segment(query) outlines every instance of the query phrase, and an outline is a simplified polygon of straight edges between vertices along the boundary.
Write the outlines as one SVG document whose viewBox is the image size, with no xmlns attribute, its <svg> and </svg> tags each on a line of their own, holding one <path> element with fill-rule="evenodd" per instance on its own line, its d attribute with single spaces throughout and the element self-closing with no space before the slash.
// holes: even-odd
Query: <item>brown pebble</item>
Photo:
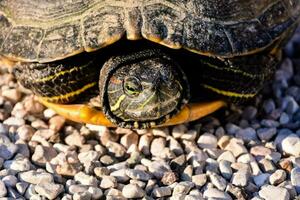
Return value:
<svg viewBox="0 0 300 200">
<path fill-rule="evenodd" d="M 50 129 L 56 131 L 54 132 L 58 132 L 63 126 L 65 122 L 66 121 L 64 117 L 57 115 L 55 116 L 51 118 L 50 117 L 49 123 L 49 127 Z"/>
<path fill-rule="evenodd" d="M 166 173 L 165 171 L 161 180 L 161 182 L 165 185 L 170 185 L 176 182 L 178 178 L 177 179 L 177 174 L 172 171 L 167 171 Z"/>
<path fill-rule="evenodd" d="M 21 98 L 22 96 L 21 92 L 17 89 L 13 88 L 15 89 L 11 89 L 5 90 L 2 92 L 2 96 L 9 100 L 10 101 L 12 101 L 14 103 L 18 102 Z"/>
</svg>

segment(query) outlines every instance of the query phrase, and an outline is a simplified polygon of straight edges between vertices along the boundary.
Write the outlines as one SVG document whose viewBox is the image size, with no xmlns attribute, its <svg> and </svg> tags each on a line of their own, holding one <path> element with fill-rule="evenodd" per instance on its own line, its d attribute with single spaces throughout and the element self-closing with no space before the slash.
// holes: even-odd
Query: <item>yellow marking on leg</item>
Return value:
<svg viewBox="0 0 300 200">
<path fill-rule="evenodd" d="M 120 106 L 121 102 L 126 98 L 126 95 L 122 94 L 124 95 L 121 95 L 115 104 L 116 105 L 114 105 L 110 107 L 111 109 L 111 111 L 113 111 L 117 110 Z"/>
<path fill-rule="evenodd" d="M 34 82 L 44 82 L 49 81 L 56 78 L 60 76 L 62 76 L 68 73 L 72 73 L 74 71 L 78 71 L 81 69 L 79 68 L 84 68 L 88 66 L 90 63 L 87 64 L 79 67 L 74 67 L 68 70 L 61 71 L 55 74 L 39 79 L 34 80 Z"/>
<path fill-rule="evenodd" d="M 207 89 L 211 90 L 219 94 L 226 96 L 234 97 L 243 98 L 252 98 L 257 94 L 255 93 L 243 94 L 229 91 L 221 90 L 217 88 L 213 87 L 209 85 L 203 84 L 202 86 Z"/>
<path fill-rule="evenodd" d="M 43 100 L 51 102 L 56 102 L 62 99 L 67 99 L 74 96 L 78 95 L 83 92 L 89 89 L 90 88 L 91 88 L 97 84 L 96 82 L 91 82 L 93 83 L 90 83 L 77 90 L 73 91 L 69 93 L 57 96 L 49 97 L 42 97 Z"/>
<path fill-rule="evenodd" d="M 219 70 L 224 71 L 230 71 L 234 73 L 238 73 L 243 75 L 244 76 L 248 77 L 253 78 L 257 77 L 258 75 L 249 74 L 249 73 L 236 69 L 231 67 L 231 68 L 228 67 L 224 68 L 220 68 L 219 66 L 211 64 L 211 63 L 203 61 L 200 61 L 205 64 L 209 67 Z"/>
</svg>

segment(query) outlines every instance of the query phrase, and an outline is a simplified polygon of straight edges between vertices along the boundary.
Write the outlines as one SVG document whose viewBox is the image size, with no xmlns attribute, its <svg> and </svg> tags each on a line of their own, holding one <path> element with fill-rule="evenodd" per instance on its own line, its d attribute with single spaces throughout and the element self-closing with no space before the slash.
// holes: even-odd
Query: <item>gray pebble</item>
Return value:
<svg viewBox="0 0 300 200">
<path fill-rule="evenodd" d="M 64 191 L 64 189 L 63 185 L 52 183 L 42 182 L 38 184 L 35 187 L 36 192 L 42 196 L 44 196 L 48 198 L 49 199 L 55 199 L 60 193 Z"/>
<path fill-rule="evenodd" d="M 232 200 L 231 196 L 225 192 L 223 191 L 221 191 L 215 188 L 208 188 L 204 191 L 203 196 L 205 198 L 209 199 L 228 200 Z"/>
<path fill-rule="evenodd" d="M 271 175 L 267 173 L 263 173 L 261 174 L 260 174 L 256 176 L 253 177 L 253 180 L 255 184 L 259 187 L 263 186 L 264 185 L 268 182 L 270 176 Z"/>
<path fill-rule="evenodd" d="M 4 162 L 4 168 L 14 170 L 19 172 L 26 171 L 30 170 L 31 169 L 31 165 L 32 165 L 28 159 L 29 158 L 26 158 L 22 156 L 19 156 L 13 160 L 8 160 Z"/>
<path fill-rule="evenodd" d="M 110 172 L 110 176 L 112 176 L 116 178 L 117 182 L 122 183 L 124 183 L 128 181 L 129 179 L 130 181 L 130 177 L 127 175 L 126 170 L 128 169 L 120 169 L 115 171 L 111 173 Z"/>
<path fill-rule="evenodd" d="M 73 184 L 75 185 L 71 185 L 68 187 L 68 191 L 70 194 L 81 193 L 82 193 L 87 190 L 89 186 L 80 184 Z"/>
<path fill-rule="evenodd" d="M 222 175 L 225 179 L 230 180 L 232 176 L 232 173 L 231 162 L 226 160 L 223 160 L 219 161 L 219 169 Z"/>
<path fill-rule="evenodd" d="M 96 187 L 90 187 L 89 186 L 88 191 L 91 195 L 91 198 L 94 199 L 100 199 L 103 195 L 103 193 L 101 189 Z"/>
<path fill-rule="evenodd" d="M 241 170 L 239 171 L 234 173 L 232 177 L 231 182 L 233 185 L 238 186 L 245 187 L 247 184 L 249 179 L 249 175 L 247 171 L 243 171 Z"/>
<path fill-rule="evenodd" d="M 73 196 L 73 200 L 91 200 L 92 195 L 87 191 L 86 191 L 79 193 L 75 193 Z"/>
<path fill-rule="evenodd" d="M 145 196 L 145 191 L 137 185 L 135 184 L 127 184 L 129 185 L 125 185 L 122 190 L 122 193 L 125 198 L 141 198 Z"/>
<path fill-rule="evenodd" d="M 153 189 L 152 195 L 157 198 L 159 198 L 169 196 L 172 194 L 172 191 L 170 187 L 166 186 L 167 187 L 158 187 Z"/>
<path fill-rule="evenodd" d="M 113 188 L 117 186 L 117 181 L 115 177 L 109 176 L 103 176 L 100 184 L 100 188 L 106 189 L 111 188 Z"/>
<path fill-rule="evenodd" d="M 16 184 L 16 188 L 18 192 L 22 195 L 24 194 L 26 190 L 29 185 L 28 183 L 24 182 L 19 182 Z"/>
<path fill-rule="evenodd" d="M 7 194 L 7 190 L 5 185 L 3 181 L 0 180 L 0 197 L 5 197 Z"/>
<path fill-rule="evenodd" d="M 217 139 L 213 134 L 205 133 L 201 135 L 200 136 L 197 142 L 198 146 L 203 149 L 206 148 L 216 148 L 217 146 Z"/>
<path fill-rule="evenodd" d="M 192 182 L 186 181 L 182 181 L 184 182 L 180 182 L 177 184 L 176 185 L 173 190 L 173 195 L 180 194 L 188 194 L 190 190 L 194 187 L 194 183 Z"/>
<path fill-rule="evenodd" d="M 273 199 L 280 200 L 289 200 L 290 196 L 287 189 L 281 187 L 277 187 L 269 185 L 264 185 L 259 192 L 259 196 L 265 199 L 266 200 L 275 200 Z"/>
<path fill-rule="evenodd" d="M 13 175 L 10 175 L 3 177 L 2 180 L 7 187 L 15 187 L 18 181 L 18 179 Z"/>
<path fill-rule="evenodd" d="M 283 151 L 288 154 L 298 157 L 300 156 L 300 139 L 298 135 L 294 134 L 291 134 L 289 135 L 283 139 L 281 144 L 282 148 Z"/>
<path fill-rule="evenodd" d="M 296 167 L 292 169 L 291 174 L 291 181 L 292 185 L 296 188 L 298 194 L 300 194 L 300 167 Z"/>
<path fill-rule="evenodd" d="M 4 135 L 0 135 L 0 157 L 4 158 L 6 160 L 11 159 L 17 151 L 18 149 L 17 145 L 13 144 L 9 139 L 8 137 Z"/>
<path fill-rule="evenodd" d="M 162 153 L 162 152 L 164 149 L 166 145 L 166 139 L 161 137 L 157 137 L 159 138 L 154 138 L 152 141 L 150 148 L 150 151 L 153 156 L 157 156 L 159 157 Z"/>
<path fill-rule="evenodd" d="M 210 175 L 209 173 L 209 177 L 212 184 L 218 189 L 224 191 L 227 185 L 227 181 L 222 177 L 215 173 L 211 173 Z"/>
<path fill-rule="evenodd" d="M 126 172 L 127 176 L 128 176 L 133 179 L 144 181 L 147 181 L 153 177 L 146 172 L 141 170 L 131 169 L 127 169 Z"/>
<path fill-rule="evenodd" d="M 277 185 L 284 181 L 286 178 L 286 172 L 284 170 L 280 169 L 277 170 L 272 174 L 271 175 L 269 178 L 269 180 L 270 184 L 275 185 Z"/>
<path fill-rule="evenodd" d="M 276 128 L 261 128 L 257 130 L 257 134 L 260 139 L 260 140 L 265 141 L 269 141 L 275 134 L 276 136 L 277 130 Z"/>
<path fill-rule="evenodd" d="M 53 176 L 49 173 L 45 172 L 41 172 L 33 170 L 28 171 L 19 173 L 19 179 L 25 182 L 33 184 L 37 184 L 43 182 L 52 182 L 54 181 Z"/>
<path fill-rule="evenodd" d="M 198 187 L 202 187 L 207 181 L 207 175 L 205 174 L 200 174 L 192 176 L 192 182 Z"/>
<path fill-rule="evenodd" d="M 88 175 L 83 172 L 81 172 L 77 173 L 74 177 L 74 180 L 84 185 L 97 186 L 99 182 L 95 177 Z"/>
<path fill-rule="evenodd" d="M 257 140 L 257 137 L 256 132 L 253 128 L 249 127 L 244 129 L 239 129 L 236 133 L 235 135 L 236 137 L 241 139 L 246 142 L 249 142 L 253 140 Z"/>
</svg>

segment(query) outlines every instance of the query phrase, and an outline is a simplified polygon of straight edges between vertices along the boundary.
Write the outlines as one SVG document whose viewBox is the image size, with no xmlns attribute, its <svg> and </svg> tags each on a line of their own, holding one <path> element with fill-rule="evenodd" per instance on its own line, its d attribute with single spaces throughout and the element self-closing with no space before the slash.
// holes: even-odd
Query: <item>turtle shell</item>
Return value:
<svg viewBox="0 0 300 200">
<path fill-rule="evenodd" d="M 0 0 L 0 54 L 12 59 L 27 62 L 48 62 L 65 58 L 85 51 L 89 52 L 97 50 L 115 42 L 123 37 L 127 37 L 130 41 L 143 38 L 176 49 L 183 48 L 200 54 L 224 58 L 250 54 L 263 50 L 277 40 L 281 38 L 299 22 L 300 10 L 300 0 L 294 0 L 171 0 L 69 0 Z"/>
</svg>

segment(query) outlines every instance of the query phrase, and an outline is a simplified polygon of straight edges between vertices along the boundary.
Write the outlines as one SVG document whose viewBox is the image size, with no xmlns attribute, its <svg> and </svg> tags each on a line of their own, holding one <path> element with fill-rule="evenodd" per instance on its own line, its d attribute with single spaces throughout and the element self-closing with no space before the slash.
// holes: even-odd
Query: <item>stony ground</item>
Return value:
<svg viewBox="0 0 300 200">
<path fill-rule="evenodd" d="M 0 77 L 0 199 L 128 199 L 132 198 L 145 199 L 199 200 L 203 199 L 220 200 L 230 199 L 277 200 L 300 199 L 300 35 L 299 31 L 285 49 L 287 55 L 275 76 L 275 79 L 252 104 L 242 107 L 230 107 L 223 111 L 194 123 L 162 129 L 132 131 L 123 129 L 108 129 L 104 127 L 72 123 L 57 115 L 51 110 L 45 108 L 16 84 L 14 79 L 2 66 Z"/>
</svg>

